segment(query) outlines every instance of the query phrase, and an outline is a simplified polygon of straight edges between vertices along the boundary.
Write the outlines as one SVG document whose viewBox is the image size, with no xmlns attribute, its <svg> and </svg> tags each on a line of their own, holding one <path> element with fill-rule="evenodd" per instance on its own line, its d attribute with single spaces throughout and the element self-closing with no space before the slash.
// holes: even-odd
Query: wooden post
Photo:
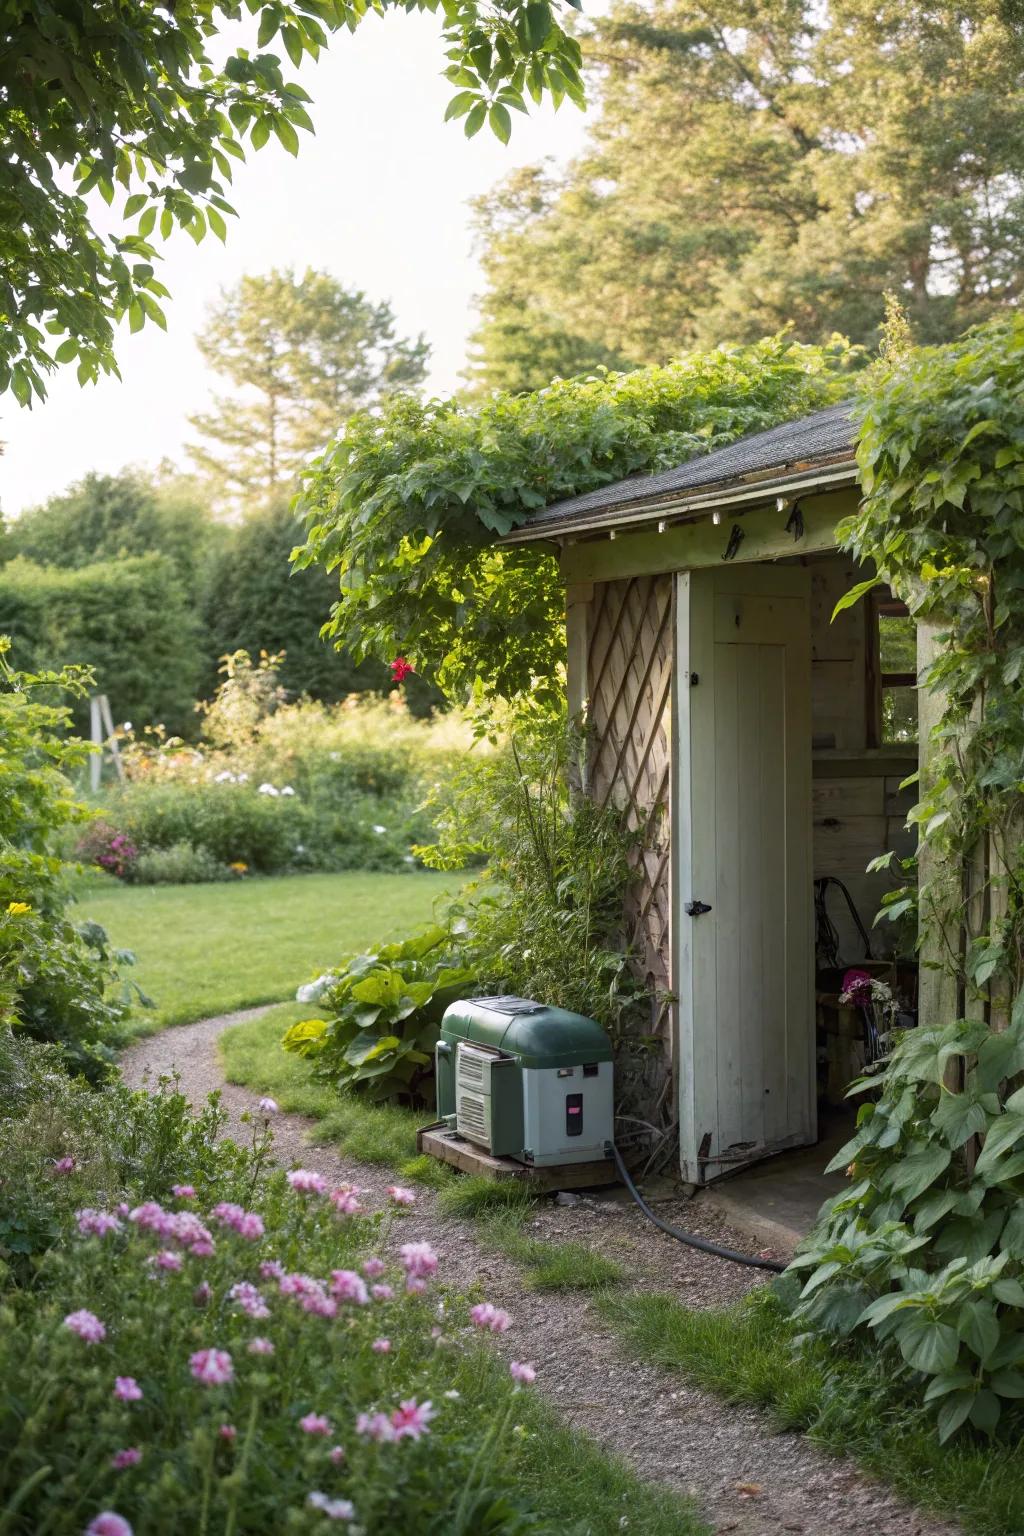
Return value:
<svg viewBox="0 0 1024 1536">
<path fill-rule="evenodd" d="M 919 926 L 920 947 L 919 1020 L 926 1027 L 936 1026 L 960 1016 L 962 1000 L 955 971 L 959 942 L 959 923 L 954 932 L 948 923 L 943 931 L 940 921 L 942 914 L 961 900 L 961 870 L 944 864 L 929 848 L 926 842 L 920 842 L 918 873 L 920 893 Z M 928 786 L 930 766 L 936 754 L 932 733 L 944 710 L 944 697 L 939 693 L 929 691 L 922 681 L 918 691 L 920 794 L 923 798 Z M 918 678 L 924 678 L 938 651 L 938 636 L 947 626 L 931 622 L 920 622 L 917 628 Z"/>
<path fill-rule="evenodd" d="M 96 749 L 90 757 L 90 788 L 93 795 L 99 791 L 102 769 L 103 733 L 100 709 L 99 696 L 90 696 L 90 739 Z"/>
</svg>

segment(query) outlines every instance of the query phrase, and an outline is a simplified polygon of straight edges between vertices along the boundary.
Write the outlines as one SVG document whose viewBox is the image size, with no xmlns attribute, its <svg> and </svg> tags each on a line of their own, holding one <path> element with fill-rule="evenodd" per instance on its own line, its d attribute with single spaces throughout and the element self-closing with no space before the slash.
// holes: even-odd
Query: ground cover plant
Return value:
<svg viewBox="0 0 1024 1536">
<path fill-rule="evenodd" d="M 959 1521 L 974 1536 L 1016 1536 L 1024 1523 L 1024 1470 L 1016 1443 L 990 1444 L 962 1437 L 952 1444 L 939 1445 L 932 1416 L 911 1384 L 894 1384 L 890 1360 L 871 1347 L 837 1349 L 833 1340 L 800 1333 L 768 1288 L 761 1288 L 743 1302 L 722 1310 L 691 1310 L 669 1295 L 606 1292 L 595 1301 L 600 1313 L 616 1329 L 626 1346 L 641 1358 L 681 1373 L 686 1379 L 731 1401 L 767 1409 L 781 1430 L 800 1431 L 838 1455 L 848 1456 L 913 1502 Z"/>
<path fill-rule="evenodd" d="M 448 1005 L 476 989 L 477 976 L 472 968 L 461 961 L 459 939 L 449 924 L 435 924 L 408 938 L 342 959 L 334 970 L 320 979 L 315 989 L 317 1006 L 329 1015 L 297 1022 L 282 1039 L 283 1049 L 309 1058 L 315 1076 L 349 1092 L 360 1091 L 377 1100 L 425 1101 L 425 1085 L 433 1076 L 433 1050 L 439 1037 L 442 1017 Z"/>
<path fill-rule="evenodd" d="M 78 894 L 78 912 L 108 929 L 114 943 L 131 949 L 138 958 L 134 974 L 156 1007 L 133 1015 L 127 1029 L 138 1033 L 294 996 L 297 980 L 319 973 L 341 948 L 363 944 L 430 919 L 436 902 L 457 889 L 458 879 L 421 872 L 412 875 L 348 872 L 237 880 L 229 884 L 142 887 L 88 881 Z"/>
<path fill-rule="evenodd" d="M 442 1258 L 423 1242 L 384 1242 L 404 1207 L 370 1212 L 350 1185 L 334 1188 L 310 1170 L 269 1171 L 271 1105 L 256 1120 L 247 1150 L 217 1140 L 222 1120 L 214 1101 L 197 1119 L 170 1083 L 154 1098 L 113 1086 L 98 1093 L 69 1081 L 46 1051 L 0 1038 L 0 1132 L 6 1177 L 0 1191 L 3 1402 L 0 1406 L 0 1506 L 8 1535 L 129 1536 L 133 1532 L 318 1530 L 335 1523 L 377 1533 L 568 1531 L 582 1519 L 596 1536 L 629 1527 L 655 1536 L 702 1531 L 688 1503 L 639 1484 L 619 1463 L 565 1428 L 530 1392 L 531 1364 L 501 1365 L 480 1341 L 496 1320 L 514 1329 L 514 1319 L 444 1289 Z M 28 1229 L 10 1216 L 24 1191 L 45 1218 Z M 12 1248 L 9 1235 L 27 1232 L 29 1241 Z M 574 1479 L 554 1475 L 571 1461 Z"/>
</svg>

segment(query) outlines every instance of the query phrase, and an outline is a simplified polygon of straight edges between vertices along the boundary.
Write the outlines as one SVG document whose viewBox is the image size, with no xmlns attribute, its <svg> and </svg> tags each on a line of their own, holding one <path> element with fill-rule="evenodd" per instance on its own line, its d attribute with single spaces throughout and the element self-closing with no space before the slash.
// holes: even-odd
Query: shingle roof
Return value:
<svg viewBox="0 0 1024 1536">
<path fill-rule="evenodd" d="M 648 502 L 662 506 L 665 502 L 753 481 L 767 480 L 830 464 L 853 464 L 856 428 L 850 403 L 845 403 L 743 438 L 730 445 L 655 475 L 636 475 L 535 511 L 508 538 L 512 541 L 554 536 L 578 527 L 598 525 L 622 510 L 641 513 Z"/>
</svg>

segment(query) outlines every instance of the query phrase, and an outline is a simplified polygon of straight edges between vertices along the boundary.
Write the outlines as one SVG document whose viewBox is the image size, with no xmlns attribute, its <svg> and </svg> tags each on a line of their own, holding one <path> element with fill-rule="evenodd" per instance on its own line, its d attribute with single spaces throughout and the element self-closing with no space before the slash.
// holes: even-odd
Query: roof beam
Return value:
<svg viewBox="0 0 1024 1536">
<path fill-rule="evenodd" d="M 720 565 L 735 522 L 744 533 L 734 557 L 738 563 L 749 563 L 822 552 L 836 547 L 835 528 L 838 521 L 856 510 L 860 493 L 854 488 L 799 498 L 804 530 L 800 539 L 785 529 L 792 502 L 780 511 L 776 505 L 749 510 L 722 508 L 718 524 L 709 515 L 696 520 L 666 526 L 663 531 L 620 532 L 614 541 L 604 536 L 564 545 L 560 562 L 563 579 L 572 583 L 603 581 Z"/>
</svg>

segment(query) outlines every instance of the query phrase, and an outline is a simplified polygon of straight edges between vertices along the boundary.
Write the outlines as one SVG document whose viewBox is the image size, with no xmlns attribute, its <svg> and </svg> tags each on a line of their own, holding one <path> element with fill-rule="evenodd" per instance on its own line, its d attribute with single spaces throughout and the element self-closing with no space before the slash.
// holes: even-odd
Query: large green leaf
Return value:
<svg viewBox="0 0 1024 1536">
<path fill-rule="evenodd" d="M 363 1034 L 349 1046 L 345 1053 L 345 1059 L 351 1067 L 361 1067 L 378 1059 L 388 1051 L 393 1051 L 400 1047 L 402 1043 L 398 1036 L 390 1035 L 379 1037 L 369 1037 Z"/>
<path fill-rule="evenodd" d="M 917 1316 L 906 1323 L 895 1335 L 904 1358 L 911 1367 L 930 1375 L 935 1375 L 953 1370 L 956 1364 L 960 1348 L 960 1340 L 956 1329 L 947 1324 L 935 1321 L 925 1316 Z"/>
</svg>

